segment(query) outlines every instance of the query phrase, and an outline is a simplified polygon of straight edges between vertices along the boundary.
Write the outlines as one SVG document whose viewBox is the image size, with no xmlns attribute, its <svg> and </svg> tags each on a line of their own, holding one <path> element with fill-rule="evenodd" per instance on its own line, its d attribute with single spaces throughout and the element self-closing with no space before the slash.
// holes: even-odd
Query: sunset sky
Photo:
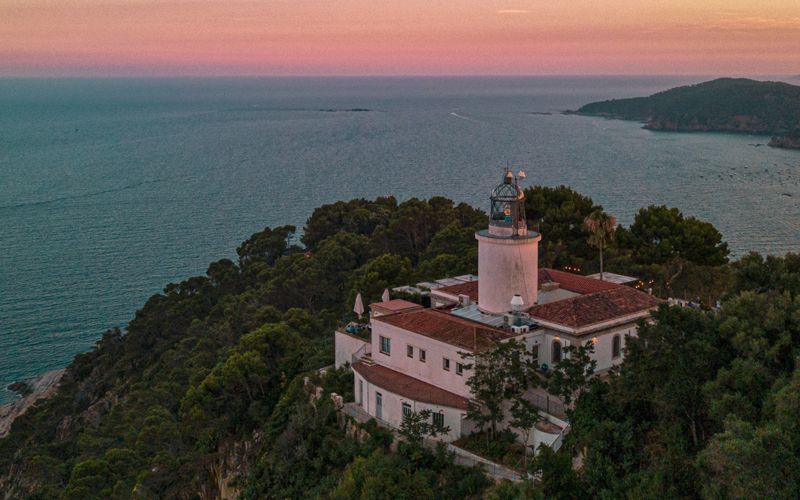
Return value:
<svg viewBox="0 0 800 500">
<path fill-rule="evenodd" d="M 800 0 L 258 0 L 0 0 L 0 75 L 286 75 L 615 74 L 775 75 L 800 73 Z"/>
</svg>

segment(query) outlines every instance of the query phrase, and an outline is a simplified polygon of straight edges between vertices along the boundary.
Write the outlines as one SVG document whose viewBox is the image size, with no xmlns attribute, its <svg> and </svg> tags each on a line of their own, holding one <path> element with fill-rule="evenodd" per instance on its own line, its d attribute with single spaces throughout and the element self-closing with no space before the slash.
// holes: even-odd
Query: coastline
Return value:
<svg viewBox="0 0 800 500">
<path fill-rule="evenodd" d="M 66 369 L 57 369 L 45 373 L 39 376 L 19 381 L 9 387 L 23 396 L 20 399 L 0 406 L 0 439 L 6 436 L 10 429 L 15 419 L 26 412 L 32 405 L 41 399 L 46 398 L 53 394 L 58 387 L 60 381 Z"/>
<path fill-rule="evenodd" d="M 640 118 L 631 118 L 610 113 L 589 113 L 576 110 L 564 110 L 562 114 L 588 117 L 603 118 L 611 120 L 619 120 L 633 122 L 639 122 L 645 130 L 661 132 L 698 133 L 715 133 L 738 134 L 761 136 L 770 138 L 766 145 L 775 148 L 793 150 L 800 150 L 800 138 L 787 134 L 781 134 L 775 135 L 774 131 L 755 129 L 738 128 L 733 126 L 729 127 L 687 126 L 682 126 L 675 124 L 665 124 L 661 119 L 654 119 L 644 120 Z"/>
</svg>

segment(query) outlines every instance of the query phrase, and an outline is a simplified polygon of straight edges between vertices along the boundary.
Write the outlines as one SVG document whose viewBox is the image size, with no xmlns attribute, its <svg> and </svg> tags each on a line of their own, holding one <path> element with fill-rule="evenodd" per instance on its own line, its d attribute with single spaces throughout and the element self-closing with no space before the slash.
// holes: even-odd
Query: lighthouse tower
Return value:
<svg viewBox="0 0 800 500">
<path fill-rule="evenodd" d="M 537 232 L 529 231 L 526 224 L 524 204 L 525 200 L 524 194 L 518 184 L 518 177 L 525 177 L 521 172 L 516 178 L 511 171 L 506 168 L 502 183 L 493 190 L 491 196 L 490 220 L 488 229 L 479 231 L 474 235 L 479 242 L 478 283 L 478 308 L 485 313 L 502 314 L 511 311 L 511 302 L 516 294 L 522 298 L 524 308 L 536 304 L 538 292 L 538 243 L 541 237 Z"/>
</svg>

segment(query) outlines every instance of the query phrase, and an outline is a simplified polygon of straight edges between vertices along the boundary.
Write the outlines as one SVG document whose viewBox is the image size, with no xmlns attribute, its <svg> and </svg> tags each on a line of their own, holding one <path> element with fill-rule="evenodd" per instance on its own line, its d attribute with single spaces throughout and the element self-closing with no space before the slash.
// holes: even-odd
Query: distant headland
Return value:
<svg viewBox="0 0 800 500">
<path fill-rule="evenodd" d="M 684 132 L 729 132 L 759 134 L 772 136 L 769 145 L 775 147 L 800 149 L 800 86 L 780 82 L 762 81 L 740 78 L 721 78 L 694 85 L 678 87 L 646 97 L 609 100 L 587 104 L 572 113 L 591 116 L 602 116 L 610 118 L 642 121 L 645 129 Z"/>
</svg>

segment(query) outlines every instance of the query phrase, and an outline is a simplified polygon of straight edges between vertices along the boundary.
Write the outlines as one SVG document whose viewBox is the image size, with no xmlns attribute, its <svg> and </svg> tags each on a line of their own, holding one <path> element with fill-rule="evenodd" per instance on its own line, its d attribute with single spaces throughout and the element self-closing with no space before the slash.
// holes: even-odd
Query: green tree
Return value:
<svg viewBox="0 0 800 500">
<path fill-rule="evenodd" d="M 800 352 L 800 296 L 793 298 L 789 292 L 764 294 L 758 294 L 751 292 L 744 292 L 727 301 L 721 315 L 720 333 L 741 355 L 755 359 L 773 369 L 789 372 L 794 368 L 796 359 Z"/>
<path fill-rule="evenodd" d="M 532 468 L 535 474 L 540 476 L 539 490 L 546 499 L 572 499 L 582 497 L 583 489 L 580 479 L 573 468 L 571 456 L 567 453 L 557 453 L 547 446 L 540 446 L 538 453 L 533 462 Z"/>
<path fill-rule="evenodd" d="M 348 283 L 349 293 L 347 299 L 347 303 L 351 308 L 357 293 L 361 293 L 366 305 L 371 301 L 375 301 L 380 298 L 384 289 L 408 284 L 412 280 L 413 274 L 412 265 L 409 259 L 393 254 L 384 254 L 372 260 L 352 273 Z"/>
<path fill-rule="evenodd" d="M 722 242 L 721 234 L 709 223 L 698 220 L 692 217 L 686 219 L 677 208 L 669 208 L 663 205 L 658 206 L 652 205 L 645 208 L 640 209 L 629 229 L 629 237 L 625 239 L 637 260 L 646 264 L 663 264 L 674 259 L 682 259 L 701 265 L 719 266 L 726 263 L 729 251 L 726 243 Z"/>
<path fill-rule="evenodd" d="M 467 416 L 482 429 L 489 424 L 489 439 L 497 438 L 497 425 L 505 419 L 506 402 L 517 403 L 517 415 L 527 423 L 529 415 L 526 411 L 528 407 L 520 402 L 527 390 L 534 384 L 536 379 L 533 373 L 533 359 L 523 343 L 513 339 L 498 343 L 489 349 L 461 354 L 472 361 L 464 367 L 472 371 L 466 383 L 470 389 L 475 401 L 470 401 Z"/>
<path fill-rule="evenodd" d="M 273 229 L 268 227 L 261 231 L 254 234 L 237 248 L 237 253 L 239 256 L 239 264 L 243 268 L 254 262 L 262 262 L 268 265 L 273 265 L 280 257 L 286 253 L 291 246 L 291 242 L 297 227 L 290 225 L 285 225 Z"/>
<path fill-rule="evenodd" d="M 603 252 L 604 248 L 612 239 L 617 223 L 616 218 L 607 214 L 600 209 L 597 209 L 584 219 L 584 223 L 589 231 L 590 235 L 588 239 L 588 243 L 599 250 L 600 270 L 600 280 L 604 280 L 604 267 Z"/>
<path fill-rule="evenodd" d="M 626 337 L 626 359 L 620 370 L 619 391 L 627 391 L 627 400 L 635 399 L 647 403 L 665 429 L 675 427 L 681 436 L 688 436 L 691 447 L 696 450 L 703 446 L 713 429 L 703 391 L 705 385 L 731 358 L 730 347 L 720 339 L 717 318 L 710 314 L 687 308 L 661 306 L 653 315 L 654 323 L 640 323 L 638 337 Z"/>
<path fill-rule="evenodd" d="M 582 345 L 571 345 L 564 348 L 564 356 L 554 369 L 546 384 L 548 392 L 559 397 L 566 405 L 570 405 L 573 400 L 587 385 L 595 370 L 597 362 L 591 356 L 594 351 L 594 343 L 590 341 Z"/>
<path fill-rule="evenodd" d="M 380 450 L 376 450 L 373 454 L 365 458 L 356 458 L 347 468 L 339 484 L 329 497 L 333 499 L 349 499 L 378 500 L 387 498 L 408 499 L 431 498 L 435 495 L 430 485 L 435 475 L 430 471 L 414 471 L 404 467 L 400 458 L 392 455 L 387 455 Z"/>
<path fill-rule="evenodd" d="M 730 418 L 726 423 L 726 431 L 714 436 L 708 446 L 698 457 L 699 465 L 706 478 L 704 496 L 712 498 L 735 498 L 739 499 L 766 498 L 794 499 L 800 497 L 800 478 L 797 472 L 800 467 L 800 459 L 779 427 L 770 423 L 764 426 L 754 428 L 752 424 L 743 422 L 735 418 Z"/>
<path fill-rule="evenodd" d="M 436 422 L 432 417 L 434 412 L 429 409 L 425 409 L 418 412 L 413 412 L 403 417 L 399 431 L 400 436 L 404 438 L 408 443 L 415 444 L 421 443 L 424 438 L 429 437 L 433 438 L 450 432 L 449 426 L 445 426 Z"/>
<path fill-rule="evenodd" d="M 598 210 L 603 210 L 600 206 L 595 204 L 591 198 L 581 195 L 570 188 L 562 185 L 554 188 L 542 186 L 536 186 L 525 189 L 525 209 L 528 225 L 544 235 L 540 248 L 540 261 L 542 265 L 551 267 L 578 266 L 592 257 L 587 248 L 586 243 L 589 233 L 584 223 L 586 217 Z"/>
</svg>

